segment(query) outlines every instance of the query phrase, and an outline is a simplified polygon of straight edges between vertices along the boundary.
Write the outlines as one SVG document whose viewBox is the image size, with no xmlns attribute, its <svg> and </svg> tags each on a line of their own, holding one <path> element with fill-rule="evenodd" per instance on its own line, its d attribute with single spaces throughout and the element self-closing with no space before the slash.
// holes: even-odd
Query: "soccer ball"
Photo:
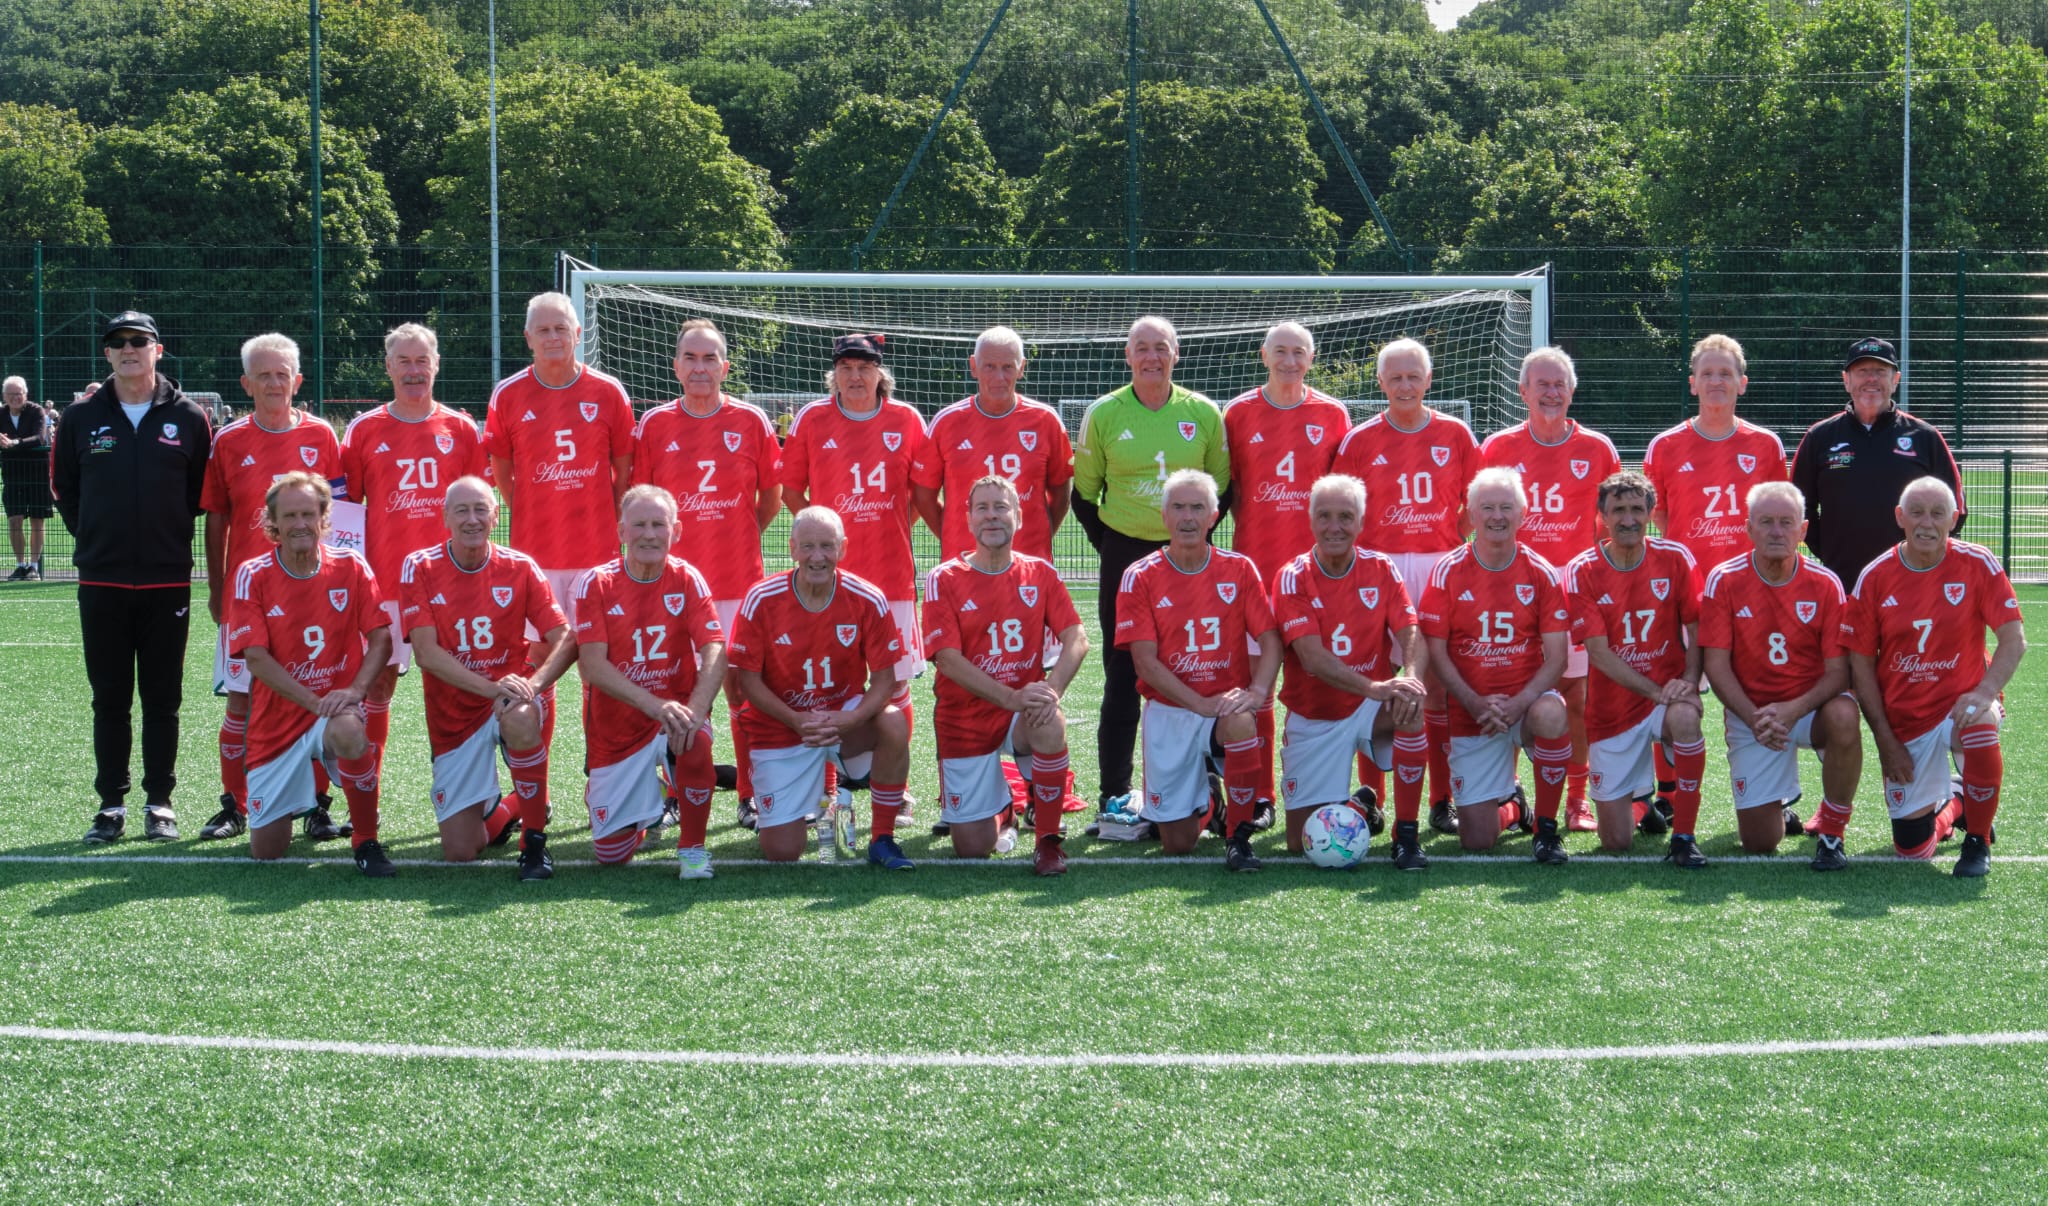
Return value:
<svg viewBox="0 0 2048 1206">
<path fill-rule="evenodd" d="M 1355 866 L 1363 860 L 1369 848 L 1370 836 L 1365 818 L 1355 808 L 1342 804 L 1331 804 L 1316 809 L 1306 821 L 1303 831 L 1304 852 L 1310 864 L 1327 869 L 1343 869 Z"/>
</svg>

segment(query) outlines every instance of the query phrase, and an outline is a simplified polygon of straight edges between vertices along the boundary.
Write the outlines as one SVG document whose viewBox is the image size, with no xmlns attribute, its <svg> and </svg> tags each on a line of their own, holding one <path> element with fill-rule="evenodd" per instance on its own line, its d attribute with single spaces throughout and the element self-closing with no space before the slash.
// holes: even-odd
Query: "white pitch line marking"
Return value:
<svg viewBox="0 0 2048 1206">
<path fill-rule="evenodd" d="M 53 865 L 194 865 L 301 868 L 324 867 L 354 869 L 353 861 L 345 858 L 287 858 L 263 865 L 234 855 L 54 855 L 0 854 L 0 864 Z M 1222 866 L 1222 856 L 1158 856 L 1146 857 L 1071 855 L 1070 865 L 1080 867 Z M 831 872 L 866 868 L 865 860 L 773 862 L 757 858 L 714 858 L 714 868 L 814 868 Z M 917 863 L 919 868 L 964 869 L 1026 868 L 1032 864 L 1028 858 L 966 859 L 929 855 Z M 1432 866 L 1535 865 L 1528 855 L 1431 854 Z M 393 858 L 394 866 L 448 870 L 513 869 L 517 859 L 511 857 L 454 864 L 439 859 Z M 1808 859 L 1800 856 L 1717 855 L 1712 865 L 1761 865 L 1808 870 Z M 1659 865 L 1668 860 L 1656 855 L 1609 856 L 1586 854 L 1572 863 L 1576 867 Z M 2015 855 L 1994 857 L 1994 865 L 2048 866 L 2048 855 Z M 1850 863 L 1877 866 L 1911 866 L 1913 861 L 1882 855 L 1853 855 Z M 628 867 L 653 867 L 673 875 L 674 863 L 662 857 L 650 855 L 634 859 Z M 1308 866 L 1305 857 L 1261 856 L 1268 866 Z M 555 867 L 598 867 L 595 859 L 554 859 Z M 1371 856 L 1355 870 L 1364 871 L 1380 862 Z"/>
<path fill-rule="evenodd" d="M 1245 1069 L 1472 1066 L 1501 1064 L 1687 1060 L 1722 1057 L 1746 1058 L 1841 1053 L 1872 1053 L 2048 1044 L 2048 1030 L 1898 1036 L 1852 1039 L 1670 1044 L 1661 1046 L 1558 1047 L 1325 1053 L 972 1053 L 665 1051 L 509 1047 L 287 1039 L 222 1035 L 184 1035 L 0 1025 L 0 1037 L 34 1041 L 143 1047 L 503 1062 L 715 1066 L 809 1069 L 845 1068 L 1025 1070 L 1075 1068 Z"/>
</svg>

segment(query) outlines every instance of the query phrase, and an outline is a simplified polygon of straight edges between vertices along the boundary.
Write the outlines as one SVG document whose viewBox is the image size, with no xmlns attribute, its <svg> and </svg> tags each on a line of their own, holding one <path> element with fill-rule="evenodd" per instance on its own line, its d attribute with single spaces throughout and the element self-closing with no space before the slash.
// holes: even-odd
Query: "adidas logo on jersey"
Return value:
<svg viewBox="0 0 2048 1206">
<path fill-rule="evenodd" d="M 680 452 L 679 446 L 672 440 L 667 446 L 665 451 L 671 453 L 676 453 Z"/>
<path fill-rule="evenodd" d="M 245 456 L 244 460 L 241 463 L 241 467 L 252 467 L 255 463 L 253 456 Z"/>
<path fill-rule="evenodd" d="M 1751 611 L 1746 605 L 1735 612 L 1735 617 L 1745 619 L 1753 618 Z"/>
<path fill-rule="evenodd" d="M 823 449 L 837 449 L 836 441 L 829 437 L 821 447 Z"/>
<path fill-rule="evenodd" d="M 1685 473 L 1690 473 L 1695 471 L 1689 460 L 1681 465 L 1678 472 Z"/>
<path fill-rule="evenodd" d="M 1253 436 L 1249 442 L 1249 444 L 1259 444 L 1263 443 L 1263 433 L 1258 433 Z"/>
<path fill-rule="evenodd" d="M 606 615 L 623 617 L 625 613 L 620 605 L 614 604 L 608 611 Z"/>
<path fill-rule="evenodd" d="M 793 645 L 793 643 L 787 634 L 781 634 L 775 642 L 776 645 L 785 646 Z"/>
<path fill-rule="evenodd" d="M 537 421 L 536 415 L 529 409 L 523 416 L 522 421 L 529 422 L 533 422 Z"/>
<path fill-rule="evenodd" d="M 390 450 L 388 444 L 381 443 L 375 451 L 376 454 L 381 454 L 388 453 Z"/>
<path fill-rule="evenodd" d="M 1131 431 L 1127 427 L 1118 437 L 1118 441 L 1126 441 L 1136 439 Z"/>
<path fill-rule="evenodd" d="M 1473 596 L 1469 590 L 1461 593 L 1458 601 L 1463 602 L 1471 602 L 1475 601 Z"/>
<path fill-rule="evenodd" d="M 1377 455 L 1371 464 L 1374 466 L 1383 466 L 1387 464 L 1386 458 L 1382 455 Z"/>
<path fill-rule="evenodd" d="M 965 601 L 960 610 L 963 612 L 977 611 L 978 607 L 972 599 Z"/>
<path fill-rule="evenodd" d="M 1155 607 L 1159 609 L 1166 609 L 1172 606 L 1170 599 L 1162 596 L 1156 603 Z"/>
<path fill-rule="evenodd" d="M 446 606 L 446 601 L 443 595 L 437 594 L 431 601 L 431 605 L 438 606 Z"/>
<path fill-rule="evenodd" d="M 280 606 L 273 604 L 266 614 L 267 617 L 274 618 L 282 618 L 285 614 Z"/>
<path fill-rule="evenodd" d="M 1597 604 L 1599 606 L 1612 606 L 1613 602 L 1610 596 L 1603 593 Z"/>
<path fill-rule="evenodd" d="M 1891 608 L 1899 605 L 1895 597 L 1888 595 L 1882 602 L 1881 607 L 1886 608 Z"/>
<path fill-rule="evenodd" d="M 957 446 L 956 451 L 973 451 L 973 446 L 970 440 L 964 440 Z"/>
</svg>

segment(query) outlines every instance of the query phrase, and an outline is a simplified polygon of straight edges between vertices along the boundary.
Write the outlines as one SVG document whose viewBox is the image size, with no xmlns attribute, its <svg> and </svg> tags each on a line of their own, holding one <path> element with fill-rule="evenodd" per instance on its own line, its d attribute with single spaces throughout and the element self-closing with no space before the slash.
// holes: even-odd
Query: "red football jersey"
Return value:
<svg viewBox="0 0 2048 1206">
<path fill-rule="evenodd" d="M 1419 622 L 1409 596 L 1392 560 L 1382 553 L 1359 549 L 1347 574 L 1333 576 L 1319 564 L 1313 551 L 1298 555 L 1281 570 L 1274 586 L 1274 610 L 1284 644 L 1284 672 L 1279 698 L 1289 711 L 1318 721 L 1340 719 L 1354 713 L 1363 700 L 1317 679 L 1303 668 L 1292 642 L 1311 634 L 1351 670 L 1377 682 L 1392 676 L 1394 669 L 1388 651 L 1397 632 Z"/>
<path fill-rule="evenodd" d="M 620 551 L 611 461 L 632 454 L 634 419 L 625 389 L 617 379 L 582 365 L 574 382 L 561 388 L 547 387 L 527 368 L 500 382 L 491 395 L 485 423 L 485 443 L 490 456 L 511 461 L 511 482 L 498 484 L 510 494 L 512 545 L 549 570 L 584 569 L 610 560 Z"/>
<path fill-rule="evenodd" d="M 1233 549 L 1251 558 L 1264 581 L 1270 582 L 1292 558 L 1313 543 L 1309 517 L 1309 492 L 1315 480 L 1329 472 L 1338 448 L 1349 428 L 1349 415 L 1341 402 L 1311 388 L 1302 402 L 1286 409 L 1273 405 L 1259 387 L 1230 400 L 1223 412 L 1226 441 L 1235 484 Z"/>
<path fill-rule="evenodd" d="M 1428 408 L 1422 425 L 1413 431 L 1402 431 L 1383 411 L 1352 430 L 1341 443 L 1331 470 L 1360 478 L 1367 490 L 1366 538 L 1378 550 L 1391 553 L 1443 552 L 1462 544 L 1467 488 L 1479 465 L 1479 446 L 1465 422 Z"/>
<path fill-rule="evenodd" d="M 1842 642 L 1846 651 L 1873 657 L 1887 720 L 1901 741 L 1916 738 L 1942 723 L 1959 698 L 1979 685 L 1987 665 L 1986 632 L 2022 618 L 2021 609 L 2009 579 L 1996 557 L 1981 545 L 1953 539 L 1941 563 L 1922 572 L 1903 563 L 1897 545 L 1878 557 L 1862 573 L 1842 619 Z"/>
<path fill-rule="evenodd" d="M 1122 649 L 1142 640 L 1156 642 L 1159 661 L 1183 683 L 1206 697 L 1250 685 L 1257 638 L 1277 628 L 1261 579 L 1249 557 L 1213 548 L 1201 570 L 1183 571 L 1160 548 L 1130 566 L 1122 577 L 1117 604 L 1116 646 Z M 1169 703 L 1149 683 L 1139 682 L 1140 695 Z"/>
<path fill-rule="evenodd" d="M 759 490 L 777 484 L 781 462 L 780 448 L 769 420 L 758 408 L 725 396 L 715 414 L 699 418 L 684 411 L 680 399 L 644 414 L 635 433 L 633 482 L 654 484 L 668 490 L 678 503 L 678 544 L 703 571 L 716 599 L 736 600 L 764 576 L 761 533 L 756 509 Z"/>
<path fill-rule="evenodd" d="M 768 689 L 796 712 L 833 710 L 865 693 L 872 668 L 892 668 L 902 657 L 900 634 L 881 591 L 865 580 L 841 570 L 834 594 L 821 611 L 809 611 L 796 595 L 791 570 L 756 583 L 743 600 L 730 638 L 728 664 L 734 669 L 759 673 Z M 787 748 L 802 743 L 798 734 L 751 706 L 740 713 L 753 749 Z"/>
<path fill-rule="evenodd" d="M 340 455 L 350 497 L 366 506 L 365 541 L 367 558 L 380 583 L 397 584 L 405 556 L 446 539 L 443 505 L 448 486 L 465 475 L 488 476 L 488 461 L 477 426 L 468 415 L 437 403 L 428 417 L 412 422 L 393 416 L 387 404 L 364 413 L 349 424 Z"/>
<path fill-rule="evenodd" d="M 1555 446 L 1536 441 L 1526 422 L 1490 435 L 1480 448 L 1480 467 L 1506 466 L 1519 470 L 1530 504 L 1518 540 L 1555 565 L 1561 565 L 1596 544 L 1602 532 L 1597 503 L 1599 484 L 1622 467 L 1613 443 L 1606 437 L 1570 420 L 1571 432 Z"/>
<path fill-rule="evenodd" d="M 832 396 L 806 406 L 791 425 L 783 452 L 782 479 L 786 491 L 805 493 L 811 504 L 829 507 L 839 515 L 848 535 L 841 568 L 879 587 L 886 598 L 901 601 L 913 598 L 915 573 L 911 540 L 911 500 L 912 466 L 927 436 L 923 420 L 911 406 L 891 400 L 862 418 L 850 417 Z"/>
<path fill-rule="evenodd" d="M 1003 573 L 989 574 L 964 559 L 947 560 L 927 575 L 922 613 L 926 656 L 932 660 L 940 650 L 954 649 L 1001 684 L 1015 689 L 1046 678 L 1043 661 L 1048 638 L 1081 624 L 1066 588 L 1049 560 L 1014 553 L 1010 565 Z M 940 671 L 935 682 L 937 751 L 942 759 L 983 755 L 1001 738 L 1015 714 L 984 700 Z"/>
<path fill-rule="evenodd" d="M 1745 695 L 1757 706 L 1790 700 L 1808 691 L 1825 671 L 1825 661 L 1844 656 L 1840 628 L 1846 600 L 1839 580 L 1820 563 L 1802 555 L 1791 581 L 1777 587 L 1767 584 L 1752 565 L 1753 554 L 1746 553 L 1719 565 L 1708 575 L 1701 603 L 1699 636 L 1701 647 L 1730 650 L 1733 672 Z"/>
<path fill-rule="evenodd" d="M 297 578 L 279 564 L 274 550 L 248 560 L 236 570 L 228 615 L 230 655 L 241 659 L 251 647 L 262 647 L 300 684 L 319 696 L 349 685 L 361 669 L 366 635 L 388 625 L 378 584 L 365 560 L 351 551 L 320 547 L 318 568 L 310 577 Z M 246 751 L 249 766 L 260 766 L 276 759 L 311 728 L 317 716 L 282 696 L 252 674 Z"/>
<path fill-rule="evenodd" d="M 661 574 L 652 582 L 637 581 L 620 558 L 587 572 L 576 584 L 575 637 L 579 646 L 604 643 L 608 660 L 630 681 L 661 699 L 687 702 L 698 681 L 698 650 L 704 645 L 725 640 L 705 578 L 685 560 L 670 555 Z M 592 767 L 612 766 L 645 745 L 660 728 L 659 723 L 632 706 L 586 684 L 582 694 L 587 763 Z"/>
<path fill-rule="evenodd" d="M 1646 544 L 1643 560 L 1631 570 L 1619 570 L 1606 558 L 1604 543 L 1578 556 L 1565 569 L 1565 586 L 1571 613 L 1573 643 L 1582 645 L 1589 636 L 1602 636 L 1624 663 L 1659 685 L 1684 673 L 1687 651 L 1683 627 L 1699 620 L 1699 581 L 1697 567 L 1684 545 L 1652 537 Z M 1589 672 L 1585 716 L 1588 739 L 1596 741 L 1627 731 L 1648 715 L 1656 703 L 1597 672 Z"/>
<path fill-rule="evenodd" d="M 1717 440 L 1699 435 L 1692 420 L 1668 430 L 1650 442 L 1642 469 L 1657 491 L 1658 508 L 1667 512 L 1666 536 L 1686 546 L 1700 566 L 1711 567 L 1747 551 L 1746 500 L 1750 487 L 1766 482 L 1787 480 L 1787 464 L 1781 441 L 1774 433 L 1738 419 L 1735 431 Z"/>
<path fill-rule="evenodd" d="M 493 681 L 528 671 L 527 623 L 543 635 L 567 624 L 537 563 L 526 554 L 494 544 L 484 565 L 473 571 L 461 569 L 443 543 L 417 550 L 404 561 L 400 578 L 401 624 L 408 639 L 420 628 L 431 628 L 440 647 L 454 656 L 467 669 Z M 430 746 L 436 756 L 457 747 L 478 729 L 493 711 L 491 699 L 471 694 L 428 674 L 424 686 Z"/>
<path fill-rule="evenodd" d="M 1512 695 L 1524 689 L 1544 663 L 1543 635 L 1569 632 L 1570 621 L 1564 593 L 1550 564 L 1526 545 L 1519 545 L 1507 567 L 1491 571 L 1480 562 L 1471 544 L 1454 549 L 1436 565 L 1418 612 L 1423 635 L 1445 640 L 1451 660 L 1469 687 L 1480 695 Z M 1478 735 L 1480 727 L 1453 696 L 1448 705 L 1450 732 L 1454 736 Z"/>
<path fill-rule="evenodd" d="M 1046 510 L 1048 497 L 1055 491 L 1065 492 L 1074 475 L 1071 441 L 1055 410 L 1021 395 L 1012 410 L 1002 417 L 990 417 L 979 408 L 977 395 L 951 405 L 934 416 L 928 438 L 911 468 L 915 485 L 940 489 L 944 511 L 941 538 L 942 557 L 949 560 L 972 551 L 974 543 L 967 515 L 972 484 L 982 476 L 999 475 L 1009 479 L 1018 490 L 1021 515 L 1014 550 L 1034 557 L 1050 559 L 1052 534 Z"/>
<path fill-rule="evenodd" d="M 247 559 L 265 554 L 275 547 L 263 531 L 266 492 L 277 479 L 291 472 L 310 472 L 338 487 L 345 477 L 340 446 L 331 426 L 296 408 L 292 413 L 292 426 L 284 431 L 267 431 L 250 416 L 226 425 L 215 435 L 202 489 L 202 509 L 228 523 L 224 567 L 230 575 Z"/>
</svg>

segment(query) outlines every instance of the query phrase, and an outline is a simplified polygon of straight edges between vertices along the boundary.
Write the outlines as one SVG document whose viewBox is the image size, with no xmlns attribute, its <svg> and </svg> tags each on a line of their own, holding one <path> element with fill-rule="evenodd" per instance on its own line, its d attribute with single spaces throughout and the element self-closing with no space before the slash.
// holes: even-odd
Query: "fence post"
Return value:
<svg viewBox="0 0 2048 1206">
<path fill-rule="evenodd" d="M 1689 354 L 1692 342 L 1690 319 L 1690 247 L 1681 247 L 1680 252 L 1680 357 L 1687 367 L 1685 373 L 1689 374 Z M 1679 408 L 1682 416 L 1686 408 L 1683 402 L 1684 394 L 1681 390 Z"/>
<path fill-rule="evenodd" d="M 46 302 L 44 290 L 44 252 L 42 240 L 37 240 L 34 246 L 33 280 L 35 297 L 34 304 L 34 355 L 35 371 L 34 393 L 30 396 L 39 405 L 49 400 L 45 390 L 45 316 Z"/>
<path fill-rule="evenodd" d="M 2002 465 L 2001 499 L 2002 521 L 2001 560 L 2010 575 L 2013 552 L 2013 451 L 2009 448 L 2002 451 L 2001 457 Z"/>
<path fill-rule="evenodd" d="M 1958 247 L 1956 254 L 1955 283 L 1954 385 L 1954 431 L 1956 449 L 1965 448 L 1966 420 L 1966 251 Z"/>
</svg>

